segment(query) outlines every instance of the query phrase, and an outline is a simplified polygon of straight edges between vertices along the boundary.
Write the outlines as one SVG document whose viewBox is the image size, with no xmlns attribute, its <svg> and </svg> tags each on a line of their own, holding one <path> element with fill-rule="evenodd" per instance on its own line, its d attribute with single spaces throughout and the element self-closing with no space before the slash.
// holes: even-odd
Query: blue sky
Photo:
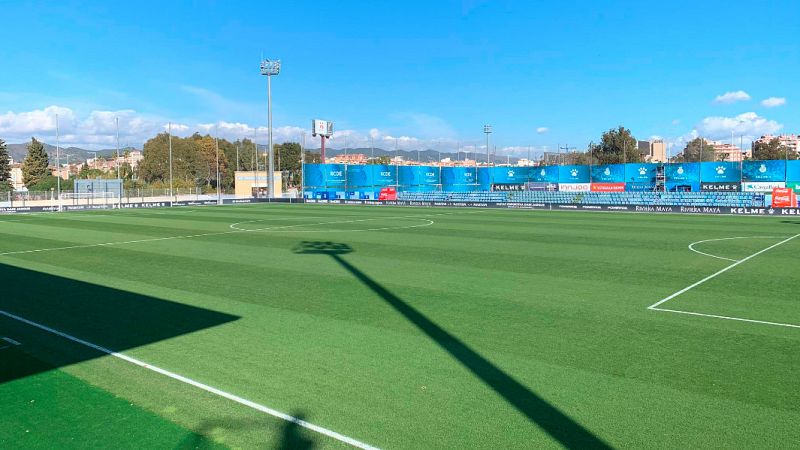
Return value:
<svg viewBox="0 0 800 450">
<path fill-rule="evenodd" d="M 395 2 L 95 2 L 88 5 L 70 2 L 3 2 L 4 43 L 0 48 L 0 138 L 20 143 L 32 135 L 52 141 L 55 113 L 59 114 L 64 142 L 89 147 L 109 147 L 113 142 L 113 118 L 120 117 L 122 142 L 137 145 L 172 121 L 177 133 L 205 132 L 217 125 L 224 137 L 251 136 L 254 128 L 266 126 L 266 80 L 257 73 L 260 55 L 282 59 L 283 71 L 272 83 L 276 140 L 297 139 L 313 117 L 333 120 L 338 131 L 333 146 L 366 144 L 371 135 L 380 146 L 393 146 L 396 138 L 404 148 L 482 145 L 482 124 L 493 124 L 492 144 L 502 153 L 520 154 L 529 144 L 540 150 L 566 144 L 581 149 L 607 129 L 622 124 L 642 140 L 657 135 L 677 144 L 697 134 L 716 139 L 749 139 L 768 132 L 800 132 L 800 115 L 795 107 L 800 80 L 800 6 L 795 2 L 774 1 L 760 5 L 750 2 L 569 2 L 407 1 Z M 264 128 L 258 128 L 258 141 L 265 142 Z"/>
</svg>

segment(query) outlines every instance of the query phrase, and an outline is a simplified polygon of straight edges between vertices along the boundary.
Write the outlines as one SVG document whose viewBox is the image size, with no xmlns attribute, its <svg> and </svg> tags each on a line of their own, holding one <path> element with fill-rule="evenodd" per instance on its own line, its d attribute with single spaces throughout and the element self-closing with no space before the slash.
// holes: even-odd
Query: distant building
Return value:
<svg viewBox="0 0 800 450">
<path fill-rule="evenodd" d="M 752 142 L 752 146 L 754 147 L 756 143 L 767 143 L 777 138 L 782 146 L 787 147 L 790 151 L 794 151 L 796 153 L 800 153 L 800 135 L 794 134 L 771 135 L 767 134 L 769 135 L 764 135 Z"/>
<path fill-rule="evenodd" d="M 363 154 L 359 153 L 353 154 L 343 154 L 335 156 L 330 158 L 326 158 L 326 163 L 347 164 L 366 164 L 368 160 L 367 156 Z"/>
<path fill-rule="evenodd" d="M 531 166 L 535 166 L 536 162 L 532 160 L 530 160 L 526 158 L 522 158 L 518 160 L 516 165 L 526 167 Z"/>
<path fill-rule="evenodd" d="M 752 156 L 752 151 L 744 151 L 735 145 L 718 141 L 705 140 L 706 144 L 714 149 L 715 156 L 715 160 L 720 161 L 740 162 L 747 158 Z"/>
<path fill-rule="evenodd" d="M 23 182 L 22 164 L 17 163 L 11 163 L 11 183 L 14 191 L 23 191 L 27 190 Z"/>
<path fill-rule="evenodd" d="M 656 162 L 661 163 L 666 162 L 667 158 L 666 152 L 667 148 L 666 144 L 660 139 L 655 139 L 651 141 L 638 141 L 638 148 L 644 160 L 650 162 Z"/>
</svg>

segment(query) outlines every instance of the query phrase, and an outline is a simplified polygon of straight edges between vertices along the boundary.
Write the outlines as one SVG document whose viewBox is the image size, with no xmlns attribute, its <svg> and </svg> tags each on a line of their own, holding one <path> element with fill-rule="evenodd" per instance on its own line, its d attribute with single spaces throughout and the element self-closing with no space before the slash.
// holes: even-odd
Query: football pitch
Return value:
<svg viewBox="0 0 800 450">
<path fill-rule="evenodd" d="M 780 217 L 692 216 L 510 210 L 302 205 L 243 205 L 233 206 L 0 216 L 0 448 L 543 448 L 789 448 L 800 444 L 800 219 Z"/>
</svg>

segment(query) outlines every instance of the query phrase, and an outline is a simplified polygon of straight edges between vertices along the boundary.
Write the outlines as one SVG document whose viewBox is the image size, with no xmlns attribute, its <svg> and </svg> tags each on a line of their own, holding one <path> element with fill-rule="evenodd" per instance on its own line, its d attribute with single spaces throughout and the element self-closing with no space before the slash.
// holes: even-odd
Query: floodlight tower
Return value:
<svg viewBox="0 0 800 450">
<path fill-rule="evenodd" d="M 489 142 L 489 136 L 492 132 L 492 126 L 487 124 L 488 125 L 484 125 L 483 130 L 485 134 L 486 138 L 486 163 L 488 167 L 489 165 L 489 157 L 490 153 Z M 477 160 L 476 163 L 477 165 Z"/>
<path fill-rule="evenodd" d="M 280 72 L 281 64 L 280 60 L 273 60 L 265 59 L 261 61 L 260 67 L 261 75 L 267 76 L 268 82 L 268 146 L 269 157 L 268 178 L 268 194 L 270 198 L 274 197 L 274 162 L 273 139 L 272 117 L 271 104 L 271 76 L 277 76 Z"/>
</svg>

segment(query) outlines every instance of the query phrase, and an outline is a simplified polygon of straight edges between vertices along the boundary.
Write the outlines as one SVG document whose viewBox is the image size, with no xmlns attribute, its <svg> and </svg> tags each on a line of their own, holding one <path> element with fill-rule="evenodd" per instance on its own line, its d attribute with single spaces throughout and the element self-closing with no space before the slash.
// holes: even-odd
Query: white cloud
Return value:
<svg viewBox="0 0 800 450">
<path fill-rule="evenodd" d="M 721 139 L 730 138 L 732 132 L 736 136 L 743 136 L 755 138 L 767 134 L 773 134 L 779 131 L 784 126 L 775 121 L 760 116 L 754 112 L 747 112 L 734 117 L 721 117 L 717 116 L 704 118 L 695 128 L 699 135 L 713 139 Z"/>
<path fill-rule="evenodd" d="M 719 95 L 715 98 L 714 103 L 721 104 L 729 104 L 734 103 L 740 101 L 747 101 L 751 99 L 751 96 L 744 91 L 740 90 L 738 91 L 726 92 L 725 94 Z"/>
<path fill-rule="evenodd" d="M 761 104 L 765 107 L 770 108 L 782 106 L 786 104 L 786 99 L 782 97 L 769 97 L 769 98 L 762 100 Z"/>
<path fill-rule="evenodd" d="M 544 134 L 548 132 L 549 132 L 549 128 L 545 127 L 538 127 L 536 130 L 537 133 L 540 134 Z"/>
</svg>

